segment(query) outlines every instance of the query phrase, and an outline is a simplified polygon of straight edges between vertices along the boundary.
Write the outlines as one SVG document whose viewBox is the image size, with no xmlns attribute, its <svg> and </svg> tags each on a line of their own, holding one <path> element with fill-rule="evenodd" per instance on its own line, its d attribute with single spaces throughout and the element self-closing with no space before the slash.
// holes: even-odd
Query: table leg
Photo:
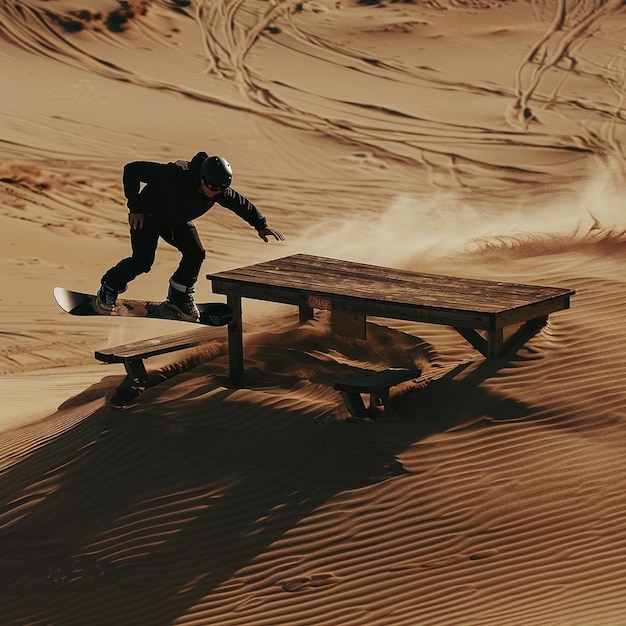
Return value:
<svg viewBox="0 0 626 626">
<path fill-rule="evenodd" d="M 312 307 L 301 305 L 299 308 L 299 321 L 301 324 L 305 323 L 310 320 L 314 319 L 314 310 Z"/>
<path fill-rule="evenodd" d="M 236 387 L 240 388 L 244 387 L 244 366 L 243 345 L 242 312 L 241 297 L 237 296 L 227 295 L 227 303 L 233 311 L 233 318 L 228 327 L 229 370 L 231 381 Z"/>
<path fill-rule="evenodd" d="M 497 328 L 488 331 L 487 342 L 487 353 L 485 356 L 488 358 L 494 358 L 500 356 L 502 352 L 503 346 L 503 328 Z"/>
</svg>

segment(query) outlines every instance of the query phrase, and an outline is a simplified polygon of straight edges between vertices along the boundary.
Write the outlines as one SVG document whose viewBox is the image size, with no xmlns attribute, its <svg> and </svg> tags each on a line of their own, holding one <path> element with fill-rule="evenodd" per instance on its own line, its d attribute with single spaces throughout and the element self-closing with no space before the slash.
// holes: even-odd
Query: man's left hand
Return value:
<svg viewBox="0 0 626 626">
<path fill-rule="evenodd" d="M 266 242 L 268 241 L 268 237 L 273 237 L 279 241 L 285 241 L 284 235 L 279 231 L 274 228 L 266 227 L 257 231 L 260 238 L 261 238 Z"/>
</svg>

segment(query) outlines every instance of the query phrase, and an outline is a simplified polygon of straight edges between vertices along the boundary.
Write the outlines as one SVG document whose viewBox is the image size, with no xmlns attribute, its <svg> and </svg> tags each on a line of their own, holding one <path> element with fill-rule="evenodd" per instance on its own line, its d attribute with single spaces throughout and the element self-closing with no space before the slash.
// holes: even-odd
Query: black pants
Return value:
<svg viewBox="0 0 626 626">
<path fill-rule="evenodd" d="M 126 288 L 127 284 L 140 274 L 149 272 L 154 262 L 158 243 L 160 237 L 181 252 L 182 256 L 179 266 L 171 277 L 174 281 L 189 288 L 197 281 L 199 272 L 205 257 L 205 251 L 199 238 L 196 228 L 191 221 L 183 224 L 167 225 L 160 223 L 154 216 L 146 215 L 142 229 L 130 230 L 132 255 L 122 260 L 103 275 L 102 280 L 115 290 L 122 291 Z"/>
</svg>

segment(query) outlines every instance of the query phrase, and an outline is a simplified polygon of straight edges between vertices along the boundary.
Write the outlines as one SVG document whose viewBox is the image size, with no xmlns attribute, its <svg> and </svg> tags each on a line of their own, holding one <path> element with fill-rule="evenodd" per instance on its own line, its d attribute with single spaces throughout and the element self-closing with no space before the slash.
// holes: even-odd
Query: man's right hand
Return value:
<svg viewBox="0 0 626 626">
<path fill-rule="evenodd" d="M 144 224 L 144 213 L 138 213 L 130 212 L 128 218 L 129 224 L 132 230 L 136 230 L 142 228 Z"/>
</svg>

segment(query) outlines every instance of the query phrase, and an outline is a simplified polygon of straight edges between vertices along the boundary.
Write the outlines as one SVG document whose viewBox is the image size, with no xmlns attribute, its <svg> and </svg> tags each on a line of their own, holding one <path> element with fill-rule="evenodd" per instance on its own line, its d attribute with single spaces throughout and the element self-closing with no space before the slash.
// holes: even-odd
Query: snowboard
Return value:
<svg viewBox="0 0 626 626">
<path fill-rule="evenodd" d="M 96 305 L 96 295 L 77 292 L 60 287 L 54 287 L 54 297 L 58 305 L 66 312 L 72 315 L 83 316 L 93 316 L 97 315 L 119 317 L 138 317 L 169 320 L 175 320 L 189 322 L 181 317 L 179 311 L 167 301 L 163 302 L 118 298 L 115 306 L 110 313 L 101 311 Z M 200 313 L 200 318 L 197 323 L 212 326 L 222 326 L 228 324 L 233 318 L 233 312 L 230 306 L 224 303 L 215 302 L 215 303 L 196 303 Z"/>
</svg>

